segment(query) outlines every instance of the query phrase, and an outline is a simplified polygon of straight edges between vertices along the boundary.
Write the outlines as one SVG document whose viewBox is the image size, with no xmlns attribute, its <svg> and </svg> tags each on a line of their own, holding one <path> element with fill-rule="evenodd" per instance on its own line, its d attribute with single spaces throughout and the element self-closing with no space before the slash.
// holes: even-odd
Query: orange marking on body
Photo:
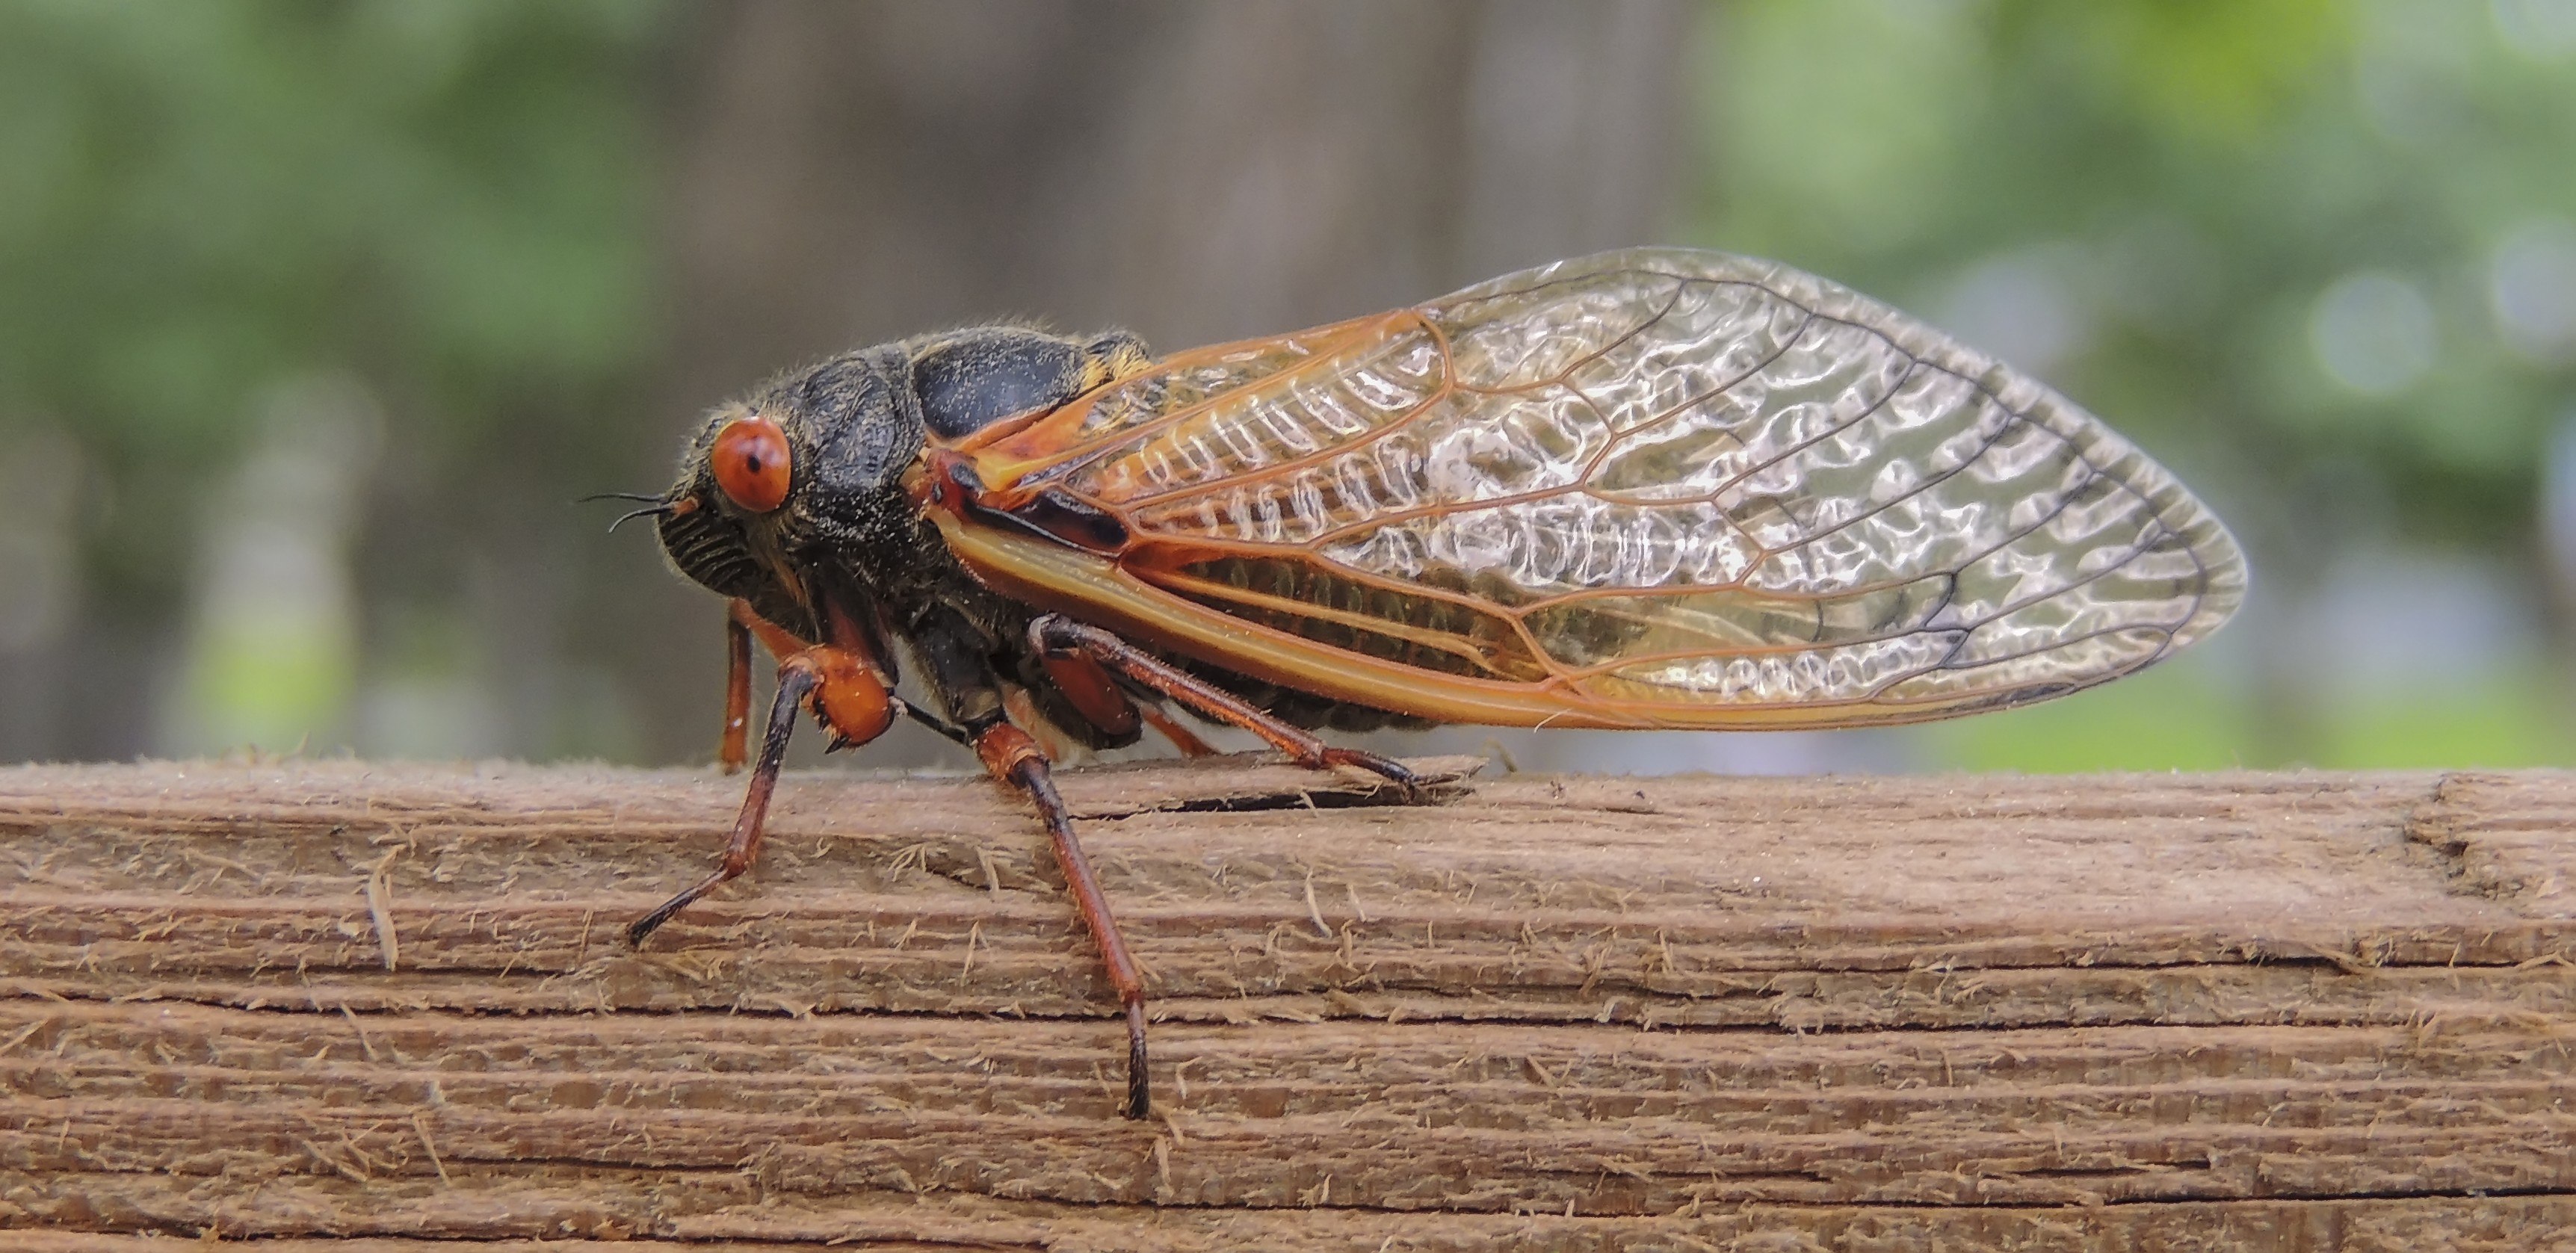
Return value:
<svg viewBox="0 0 2576 1253">
<path fill-rule="evenodd" d="M 1003 694 L 1003 703 L 1006 716 L 1016 725 L 1026 729 L 1050 761 L 1057 761 L 1074 758 L 1085 750 L 1085 745 L 1073 739 L 1046 717 L 1026 688 L 1005 687 Z"/>
<path fill-rule="evenodd" d="M 885 733 L 897 711 L 884 682 L 862 655 L 832 646 L 817 646 L 799 655 L 812 660 L 819 682 L 809 701 L 815 711 L 840 739 L 852 744 L 865 744 Z"/>
<path fill-rule="evenodd" d="M 1043 656 L 1042 663 L 1049 678 L 1070 704 L 1093 726 L 1113 737 L 1124 737 L 1135 733 L 1140 725 L 1137 707 L 1095 661 L 1077 654 Z"/>
<path fill-rule="evenodd" d="M 810 643 L 769 621 L 753 610 L 747 601 L 736 599 L 729 604 L 732 618 L 759 639 L 763 646 L 775 658 L 781 661 L 810 647 Z"/>
<path fill-rule="evenodd" d="M 1014 771 L 1024 763 L 1033 760 L 1043 762 L 1046 758 L 1044 752 L 1028 733 L 1008 723 L 998 723 L 975 737 L 975 750 L 988 772 L 996 779 L 1011 780 Z"/>
<path fill-rule="evenodd" d="M 1152 706 L 1141 706 L 1138 711 L 1142 719 L 1167 739 L 1175 749 L 1188 758 L 1212 756 L 1218 751 L 1183 723 L 1166 711 Z"/>
</svg>

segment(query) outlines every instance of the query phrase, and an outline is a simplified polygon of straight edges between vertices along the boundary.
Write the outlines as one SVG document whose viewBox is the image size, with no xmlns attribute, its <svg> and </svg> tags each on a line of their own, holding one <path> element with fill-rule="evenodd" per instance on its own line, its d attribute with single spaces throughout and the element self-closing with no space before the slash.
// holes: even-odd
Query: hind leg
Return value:
<svg viewBox="0 0 2576 1253">
<path fill-rule="evenodd" d="M 1316 769 L 1350 765 L 1379 775 L 1411 792 L 1421 787 L 1421 778 L 1399 761 L 1362 750 L 1332 746 L 1310 731 L 1291 725 L 1210 684 L 1162 662 L 1107 631 L 1074 621 L 1060 614 L 1044 614 L 1033 620 L 1029 628 L 1030 643 L 1042 656 L 1077 655 L 1184 704 L 1204 716 L 1254 732 L 1300 764 Z"/>
</svg>

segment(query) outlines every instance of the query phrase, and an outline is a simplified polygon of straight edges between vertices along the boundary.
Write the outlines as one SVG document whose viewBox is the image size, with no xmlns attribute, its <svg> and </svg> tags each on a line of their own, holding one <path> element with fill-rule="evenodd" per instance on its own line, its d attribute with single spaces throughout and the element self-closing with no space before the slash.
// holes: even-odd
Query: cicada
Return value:
<svg viewBox="0 0 2576 1253">
<path fill-rule="evenodd" d="M 1253 732 L 1300 763 L 1416 782 L 1399 761 L 1326 743 L 1315 730 L 1431 723 L 1618 728 L 1854 727 L 1921 721 L 2057 697 L 2143 668 L 2219 628 L 2242 598 L 2246 565 L 2225 527 L 2162 467 L 2058 393 L 1894 309 L 1790 267 L 1716 252 L 1642 248 L 1571 260 L 1499 278 L 1412 308 L 1154 359 L 1136 338 L 989 325 L 864 348 L 779 377 L 712 413 L 687 447 L 676 484 L 647 504 L 672 565 L 729 601 L 730 670 L 722 762 L 745 762 L 755 637 L 778 659 L 777 685 L 731 841 L 715 871 L 630 927 L 632 942 L 753 864 L 782 756 L 801 711 L 841 745 L 863 744 L 909 716 L 961 742 L 1034 806 L 1123 1006 L 1129 1041 L 1127 1115 L 1148 1114 L 1144 984 L 1052 781 L 1045 742 L 1115 748 L 1156 727 L 1184 753 L 1208 752 L 1174 710 Z M 932 709 L 894 695 L 902 666 L 915 669 Z"/>
</svg>

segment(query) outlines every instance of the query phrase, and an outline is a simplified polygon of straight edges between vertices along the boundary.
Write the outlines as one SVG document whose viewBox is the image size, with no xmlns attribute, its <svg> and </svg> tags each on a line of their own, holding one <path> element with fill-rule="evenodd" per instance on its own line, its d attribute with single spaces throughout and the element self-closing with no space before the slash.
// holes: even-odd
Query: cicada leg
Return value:
<svg viewBox="0 0 2576 1253">
<path fill-rule="evenodd" d="M 1081 651 L 1040 652 L 1041 667 L 1060 695 L 1086 722 L 1116 740 L 1130 739 L 1141 723 L 1157 730 L 1185 757 L 1212 756 L 1216 751 L 1158 701 L 1139 702 L 1131 693 L 1120 688 L 1100 662 Z"/>
<path fill-rule="evenodd" d="M 798 714 L 809 700 L 838 739 L 862 744 L 882 733 L 906 704 L 894 698 L 871 669 L 854 654 L 828 645 L 795 650 L 780 662 L 777 688 L 759 754 L 726 849 L 715 871 L 629 926 L 629 943 L 638 946 L 663 923 L 713 889 L 747 871 L 756 860 L 764 830 L 765 818 Z"/>
<path fill-rule="evenodd" d="M 1317 769 L 1348 765 L 1376 773 L 1412 793 L 1422 785 L 1420 777 L 1400 762 L 1367 751 L 1333 746 L 1311 732 L 1289 724 L 1216 687 L 1156 659 L 1112 633 L 1057 614 L 1043 614 L 1029 626 L 1030 642 L 1042 657 L 1069 652 L 1079 654 L 1138 683 L 1174 699 L 1209 718 L 1253 732 L 1302 765 Z"/>
<path fill-rule="evenodd" d="M 752 641 L 756 636 L 772 655 L 782 661 L 810 647 L 806 642 L 761 617 L 746 600 L 738 598 L 728 601 L 728 667 L 725 720 L 719 748 L 719 765 L 725 774 L 737 773 L 747 757 L 747 727 L 751 698 Z"/>
<path fill-rule="evenodd" d="M 974 736 L 974 747 L 992 777 L 1024 790 L 1040 813 L 1057 859 L 1082 917 L 1102 955 L 1107 972 L 1124 1008 L 1129 1040 L 1128 1098 L 1124 1113 L 1129 1119 L 1147 1119 L 1151 1112 L 1143 980 L 1072 825 L 1070 812 L 1052 783 L 1049 761 L 1028 733 L 1006 722 L 998 722 Z"/>
<path fill-rule="evenodd" d="M 1063 699 L 1090 725 L 1117 741 L 1132 741 L 1140 722 L 1139 707 L 1102 667 L 1084 654 L 1069 653 L 1041 653 L 1040 661 L 1044 674 Z"/>
<path fill-rule="evenodd" d="M 1144 705 L 1139 707 L 1139 713 L 1143 720 L 1161 734 L 1183 756 L 1193 758 L 1215 755 L 1217 750 L 1206 742 L 1191 729 L 1158 705 Z"/>
<path fill-rule="evenodd" d="M 729 615 L 727 622 L 728 665 L 724 723 L 720 741 L 718 760 L 722 771 L 727 774 L 739 773 L 747 759 L 747 727 L 751 697 L 751 659 L 752 633 L 739 613 Z"/>
</svg>

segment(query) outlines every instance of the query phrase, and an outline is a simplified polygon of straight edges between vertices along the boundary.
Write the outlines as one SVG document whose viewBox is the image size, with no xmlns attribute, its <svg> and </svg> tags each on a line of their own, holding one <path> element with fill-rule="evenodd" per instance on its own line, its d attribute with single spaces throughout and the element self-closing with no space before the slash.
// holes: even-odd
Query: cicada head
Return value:
<svg viewBox="0 0 2576 1253">
<path fill-rule="evenodd" d="M 924 446 L 924 423 L 904 355 L 886 348 L 849 353 L 777 379 L 713 412 L 689 444 L 657 530 L 667 557 L 682 574 L 723 595 L 748 600 L 764 617 L 792 629 L 812 627 L 812 579 L 825 566 L 864 565 L 864 555 L 907 534 L 919 524 L 897 481 Z M 865 579 L 863 567 L 845 573 Z"/>
</svg>

